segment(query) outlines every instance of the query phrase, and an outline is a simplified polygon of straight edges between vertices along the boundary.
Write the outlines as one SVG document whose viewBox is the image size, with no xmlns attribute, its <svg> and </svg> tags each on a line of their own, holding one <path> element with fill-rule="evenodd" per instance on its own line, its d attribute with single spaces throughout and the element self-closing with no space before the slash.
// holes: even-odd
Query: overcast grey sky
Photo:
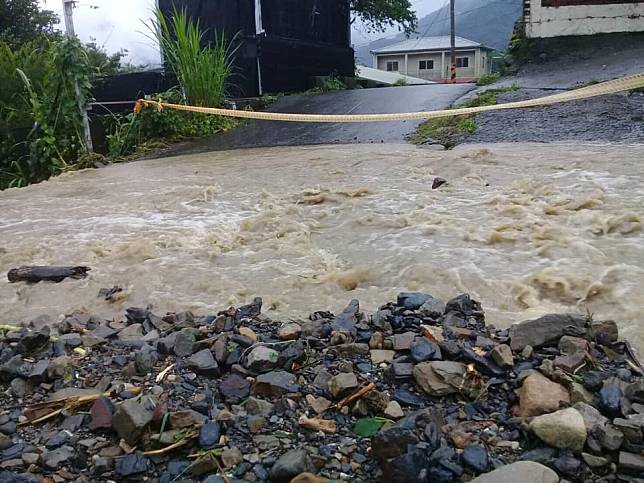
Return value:
<svg viewBox="0 0 644 483">
<path fill-rule="evenodd" d="M 74 20 L 77 33 L 83 41 L 89 41 L 95 39 L 98 44 L 103 46 L 110 52 L 115 52 L 122 48 L 127 49 L 129 53 L 130 61 L 135 64 L 151 64 L 158 63 L 159 55 L 151 41 L 145 35 L 146 29 L 142 21 L 149 18 L 154 7 L 156 0 L 79 0 L 74 11 Z M 444 4 L 445 0 L 411 0 L 420 18 Z M 359 45 L 382 36 L 396 34 L 396 29 L 385 34 L 368 34 L 362 26 L 356 24 L 353 34 L 353 44 Z M 62 10 L 62 0 L 39 0 L 47 8 L 61 14 Z"/>
</svg>

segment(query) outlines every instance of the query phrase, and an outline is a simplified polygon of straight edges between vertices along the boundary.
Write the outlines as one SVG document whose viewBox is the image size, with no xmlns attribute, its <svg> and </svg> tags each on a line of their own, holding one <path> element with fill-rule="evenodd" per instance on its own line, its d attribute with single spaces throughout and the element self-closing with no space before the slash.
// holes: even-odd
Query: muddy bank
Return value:
<svg viewBox="0 0 644 483">
<path fill-rule="evenodd" d="M 0 482 L 127 481 L 220 483 L 225 482 L 329 483 L 339 481 L 444 483 L 517 481 L 636 482 L 644 471 L 644 371 L 627 342 L 620 340 L 616 323 L 567 314 L 552 314 L 502 330 L 487 324 L 481 304 L 465 293 L 444 301 L 426 293 L 401 293 L 370 317 L 361 312 L 358 300 L 352 300 L 339 314 L 319 310 L 298 323 L 273 320 L 262 313 L 262 300 L 212 313 L 157 313 L 136 306 L 110 321 L 86 312 L 77 312 L 50 326 L 41 319 L 26 327 L 0 326 Z"/>
<path fill-rule="evenodd" d="M 301 308 L 340 310 L 347 296 L 359 298 L 368 313 L 376 310 L 382 299 L 406 290 L 423 290 L 447 299 L 452 293 L 467 292 L 484 302 L 489 321 L 501 327 L 550 312 L 594 313 L 598 317 L 619 320 L 625 336 L 642 344 L 641 308 L 644 303 L 644 235 L 641 228 L 644 191 L 641 182 L 643 147 L 630 146 L 626 149 L 595 145 L 530 145 L 463 146 L 445 153 L 407 146 L 340 146 L 251 150 L 140 162 L 71 174 L 35 186 L 0 193 L 0 273 L 21 265 L 81 265 L 93 268 L 85 280 L 29 285 L 0 282 L 0 315 L 4 323 L 26 322 L 42 314 L 55 318 L 80 307 L 110 319 L 128 306 L 152 304 L 157 311 L 217 311 L 224 305 L 248 303 L 255 294 L 264 297 L 266 313 L 277 318 L 306 317 Z M 96 296 L 100 288 L 122 286 L 125 291 L 111 303 Z M 430 189 L 436 175 L 449 181 L 437 190 Z"/>
<path fill-rule="evenodd" d="M 460 141 L 471 143 L 537 142 L 541 143 L 562 142 L 607 142 L 619 144 L 636 143 L 644 143 L 644 92 L 632 92 L 582 101 L 566 103 L 540 108 L 483 113 L 476 117 L 477 131 L 471 135 L 465 135 Z M 560 91 L 537 89 L 519 89 L 518 91 L 501 94 L 498 98 L 499 103 L 511 102 L 547 96 Z"/>
</svg>

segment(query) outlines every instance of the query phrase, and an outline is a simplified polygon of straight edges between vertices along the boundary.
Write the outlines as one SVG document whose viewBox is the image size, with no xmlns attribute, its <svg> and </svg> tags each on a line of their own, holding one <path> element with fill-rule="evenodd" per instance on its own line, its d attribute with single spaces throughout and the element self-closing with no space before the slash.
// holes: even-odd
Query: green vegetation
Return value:
<svg viewBox="0 0 644 483">
<path fill-rule="evenodd" d="M 478 128 L 474 115 L 460 115 L 448 117 L 429 119 L 419 126 L 415 133 L 410 136 L 410 141 L 415 144 L 441 144 L 447 149 L 454 147 L 465 135 L 474 133 Z M 461 104 L 453 107 L 456 108 L 463 108 L 496 105 L 499 94 L 518 90 L 518 86 L 513 85 L 507 87 L 496 89 L 492 89 L 479 93 L 473 98 Z"/>
<path fill-rule="evenodd" d="M 198 113 L 168 109 L 160 111 L 149 106 L 138 114 L 133 113 L 123 116 L 113 116 L 108 129 L 107 144 L 107 156 L 111 159 L 134 158 L 145 154 L 169 143 L 183 139 L 199 137 L 229 130 L 235 128 L 239 123 L 237 119 Z M 182 103 L 182 97 L 179 89 L 174 89 L 155 97 L 154 99 L 172 103 Z"/>
<path fill-rule="evenodd" d="M 157 10 L 155 18 L 148 26 L 155 40 L 162 49 L 166 61 L 177 77 L 181 87 L 158 95 L 155 99 L 171 103 L 211 107 L 220 106 L 225 97 L 229 79 L 233 71 L 232 63 L 234 50 L 222 35 L 213 32 L 211 42 L 205 42 L 206 32 L 201 30 L 198 21 L 190 21 L 185 10 L 175 11 L 169 21 Z M 186 138 L 199 137 L 231 129 L 238 125 L 238 120 L 218 116 L 168 109 L 160 112 L 149 106 L 139 113 L 113 117 L 107 138 L 108 158 L 115 159 L 138 156 L 146 153 L 162 144 Z"/>
<path fill-rule="evenodd" d="M 406 79 L 404 78 L 402 78 L 398 80 L 391 86 L 396 87 L 408 86 L 409 85 Z"/>
<path fill-rule="evenodd" d="M 355 15 L 354 19 L 359 18 L 370 32 L 377 31 L 383 32 L 388 28 L 396 25 L 408 35 L 414 33 L 417 27 L 418 20 L 416 15 L 409 0 L 351 0 L 350 6 Z"/>
<path fill-rule="evenodd" d="M 49 37 L 59 35 L 55 30 L 55 26 L 58 22 L 58 18 L 52 11 L 39 9 L 38 0 L 0 0 L 0 41 L 16 44 L 32 41 L 44 36 Z"/>
<path fill-rule="evenodd" d="M 501 78 L 501 74 L 499 73 L 493 73 L 491 74 L 487 74 L 480 77 L 477 81 L 477 85 L 480 86 L 484 86 L 492 84 L 499 80 Z"/>
<path fill-rule="evenodd" d="M 319 82 L 317 86 L 304 92 L 308 93 L 316 93 L 336 91 L 342 90 L 346 90 L 347 88 L 343 81 L 333 74 L 327 77 L 326 77 Z"/>
<path fill-rule="evenodd" d="M 81 96 L 90 102 L 90 82 L 99 77 L 137 68 L 122 64 L 125 50 L 110 55 L 95 43 L 83 45 L 76 39 L 66 38 L 53 29 L 57 19 L 51 12 L 39 10 L 37 0 L 0 0 L 0 128 L 0 189 L 23 186 L 42 181 L 68 170 L 92 166 L 94 161 L 102 156 L 89 153 L 84 143 L 82 124 L 75 91 L 75 81 L 79 83 Z M 175 12 L 175 16 L 168 21 L 158 14 L 152 27 L 167 60 L 179 79 L 181 88 L 158 96 L 166 101 L 211 106 L 221 105 L 232 70 L 233 51 L 223 37 L 213 33 L 214 42 L 206 43 L 197 23 L 189 21 L 185 12 Z M 236 127 L 237 121 L 216 116 L 169 110 L 162 112 L 149 108 L 138 115 L 114 116 L 108 119 L 107 156 L 113 160 L 144 153 L 156 146 L 182 138 L 201 136 Z"/>
<path fill-rule="evenodd" d="M 40 38 L 22 44 L 18 47 L 13 47 L 6 42 L 0 43 L 0 97 L 0 189 L 41 181 L 75 166 L 85 166 L 89 158 L 83 141 L 82 126 L 74 89 L 74 80 L 78 80 L 82 95 L 87 98 L 89 94 L 91 70 L 86 52 L 81 44 L 75 39 L 65 39 L 54 41 Z"/>
<path fill-rule="evenodd" d="M 169 22 L 158 9 L 155 18 L 149 26 L 164 55 L 165 60 L 177 77 L 186 101 L 192 105 L 212 107 L 221 105 L 226 93 L 227 83 L 233 71 L 232 60 L 235 52 L 222 33 L 213 32 L 208 42 L 204 41 L 206 32 L 201 30 L 198 21 L 190 21 L 185 10 L 175 10 Z"/>
</svg>

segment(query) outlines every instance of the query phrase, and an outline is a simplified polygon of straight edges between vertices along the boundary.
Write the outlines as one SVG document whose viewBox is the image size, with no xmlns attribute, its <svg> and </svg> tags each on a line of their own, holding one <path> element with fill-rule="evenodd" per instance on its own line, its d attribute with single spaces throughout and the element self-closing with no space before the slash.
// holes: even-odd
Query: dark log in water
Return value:
<svg viewBox="0 0 644 483">
<path fill-rule="evenodd" d="M 42 281 L 60 282 L 66 278 L 82 279 L 86 277 L 90 268 L 85 266 L 67 267 L 58 267 L 36 266 L 32 267 L 26 266 L 21 267 L 10 270 L 7 275 L 9 282 L 13 283 L 18 282 L 36 283 Z"/>
</svg>

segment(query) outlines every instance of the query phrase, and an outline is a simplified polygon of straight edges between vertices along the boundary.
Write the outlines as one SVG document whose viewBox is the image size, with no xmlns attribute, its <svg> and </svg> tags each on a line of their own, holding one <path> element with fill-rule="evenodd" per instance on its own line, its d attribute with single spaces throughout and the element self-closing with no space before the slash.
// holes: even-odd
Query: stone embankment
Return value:
<svg viewBox="0 0 644 483">
<path fill-rule="evenodd" d="M 628 343 L 618 339 L 617 324 L 566 314 L 549 315 L 502 330 L 486 325 L 480 304 L 464 294 L 446 302 L 425 294 L 403 293 L 368 318 L 353 300 L 341 314 L 314 312 L 308 320 L 276 322 L 261 314 L 261 298 L 249 305 L 204 316 L 182 313 L 157 316 L 148 308 L 129 308 L 122 320 L 109 321 L 84 313 L 73 313 L 53 324 L 38 318 L 24 327 L 0 326 L 0 482 L 128 481 L 283 482 L 369 481 L 402 482 L 474 482 L 640 481 L 644 473 L 644 381 L 641 368 Z"/>
</svg>

